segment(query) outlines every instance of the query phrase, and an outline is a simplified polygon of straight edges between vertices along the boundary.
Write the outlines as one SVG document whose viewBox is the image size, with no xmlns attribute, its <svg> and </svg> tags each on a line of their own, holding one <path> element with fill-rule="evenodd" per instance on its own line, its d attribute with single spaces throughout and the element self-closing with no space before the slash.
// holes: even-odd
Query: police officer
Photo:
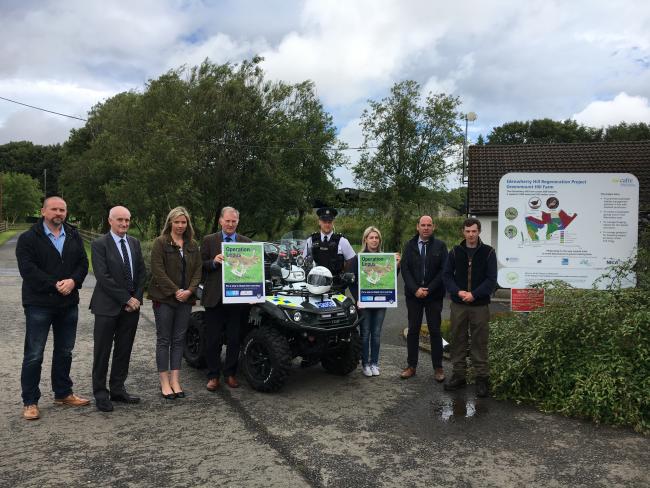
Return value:
<svg viewBox="0 0 650 488">
<path fill-rule="evenodd" d="M 356 255 L 349 242 L 342 234 L 334 232 L 333 228 L 337 210 L 331 207 L 322 207 L 316 212 L 319 218 L 319 223 L 320 231 L 313 234 L 306 241 L 302 256 L 306 257 L 311 256 L 317 266 L 324 266 L 330 270 L 335 278 L 348 269 L 353 259 Z"/>
</svg>

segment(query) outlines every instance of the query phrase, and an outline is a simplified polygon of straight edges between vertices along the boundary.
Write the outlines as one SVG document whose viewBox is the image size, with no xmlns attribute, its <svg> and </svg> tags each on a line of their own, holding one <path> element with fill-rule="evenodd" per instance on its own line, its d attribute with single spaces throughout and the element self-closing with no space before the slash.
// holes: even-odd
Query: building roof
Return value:
<svg viewBox="0 0 650 488">
<path fill-rule="evenodd" d="M 632 142 L 582 143 L 559 144 L 470 145 L 468 157 L 469 201 L 469 212 L 475 215 L 498 214 L 499 182 L 502 176 L 511 172 L 544 172 L 563 173 L 567 172 L 586 173 L 630 173 L 636 176 L 639 181 L 639 212 L 650 212 L 650 141 Z"/>
</svg>

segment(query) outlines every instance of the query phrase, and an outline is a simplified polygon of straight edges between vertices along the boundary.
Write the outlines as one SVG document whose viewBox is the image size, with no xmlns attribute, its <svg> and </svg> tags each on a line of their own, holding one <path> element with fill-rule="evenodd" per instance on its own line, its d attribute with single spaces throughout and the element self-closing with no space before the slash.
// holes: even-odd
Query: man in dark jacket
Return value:
<svg viewBox="0 0 650 488">
<path fill-rule="evenodd" d="M 447 249 L 445 243 L 433 237 L 435 227 L 431 217 L 424 215 L 418 220 L 417 227 L 418 234 L 405 244 L 401 261 L 401 273 L 404 281 L 408 320 L 407 351 L 407 366 L 399 376 L 403 379 L 408 379 L 415 375 L 418 362 L 419 342 L 423 313 L 425 311 L 431 344 L 431 355 L 434 372 L 434 379 L 439 382 L 444 381 L 444 371 L 442 367 L 442 338 L 440 332 L 442 305 L 445 292 L 442 280 L 442 272 L 447 256 Z"/>
<path fill-rule="evenodd" d="M 444 386 L 445 390 L 455 390 L 466 386 L 466 360 L 468 341 L 468 327 L 471 331 L 471 357 L 476 376 L 477 396 L 486 397 L 489 391 L 488 343 L 489 329 L 489 309 L 490 297 L 496 287 L 497 273 L 496 255 L 493 248 L 481 242 L 480 238 L 481 222 L 476 218 L 467 218 L 463 224 L 463 233 L 465 240 L 453 248 L 449 255 L 443 276 L 444 282 L 451 299 L 451 338 L 450 349 L 453 366 L 453 374 L 451 380 Z"/>
<path fill-rule="evenodd" d="M 201 302 L 205 309 L 205 323 L 207 376 L 208 380 L 206 386 L 207 390 L 214 392 L 220 387 L 221 365 L 221 354 L 224 331 L 227 343 L 225 362 L 223 366 L 223 372 L 227 385 L 231 388 L 239 388 L 239 383 L 236 377 L 240 348 L 241 327 L 245 324 L 246 316 L 250 308 L 244 304 L 224 304 L 222 298 L 222 276 L 224 257 L 221 243 L 226 242 L 252 242 L 250 238 L 236 232 L 239 220 L 239 211 L 232 207 L 227 206 L 221 210 L 219 221 L 221 229 L 218 233 L 205 235 L 201 247 L 201 255 L 205 280 L 203 294 Z"/>
<path fill-rule="evenodd" d="M 89 404 L 89 400 L 76 396 L 72 390 L 73 383 L 70 377 L 72 354 L 76 338 L 79 296 L 78 292 L 88 272 L 88 262 L 81 237 L 73 226 L 64 223 L 67 213 L 66 201 L 59 197 L 53 196 L 45 199 L 41 212 L 42 218 L 19 237 L 16 248 L 17 262 L 22 279 L 22 300 L 26 321 L 26 330 L 21 379 L 24 419 L 35 420 L 40 416 L 38 405 L 41 393 L 39 387 L 43 355 L 50 327 L 53 331 L 54 345 L 51 375 L 56 404 L 84 406 Z"/>
</svg>

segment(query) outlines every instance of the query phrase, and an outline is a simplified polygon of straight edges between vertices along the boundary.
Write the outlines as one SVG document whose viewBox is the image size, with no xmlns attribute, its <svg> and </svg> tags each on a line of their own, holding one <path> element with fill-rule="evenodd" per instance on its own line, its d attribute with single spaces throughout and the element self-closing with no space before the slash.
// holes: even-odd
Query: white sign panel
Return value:
<svg viewBox="0 0 650 488">
<path fill-rule="evenodd" d="M 639 183 L 634 175 L 626 173 L 508 173 L 501 178 L 499 188 L 498 249 L 497 257 L 502 268 L 498 272 L 498 285 L 508 288 L 524 288 L 541 281 L 552 280 L 563 280 L 578 288 L 591 288 L 595 280 L 605 273 L 608 267 L 628 259 L 634 255 L 638 237 L 638 213 Z M 634 277 L 630 277 L 627 286 L 634 286 Z"/>
</svg>

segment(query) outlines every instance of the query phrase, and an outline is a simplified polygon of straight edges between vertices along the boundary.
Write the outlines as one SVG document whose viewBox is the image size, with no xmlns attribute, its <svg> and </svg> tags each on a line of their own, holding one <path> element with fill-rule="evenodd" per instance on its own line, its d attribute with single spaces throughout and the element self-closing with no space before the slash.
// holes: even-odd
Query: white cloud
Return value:
<svg viewBox="0 0 650 488">
<path fill-rule="evenodd" d="M 580 112 L 573 115 L 573 119 L 582 124 L 594 127 L 603 127 L 617 124 L 621 122 L 633 123 L 637 123 L 641 122 L 650 123 L 650 106 L 648 98 L 639 96 L 631 96 L 622 91 L 614 99 L 606 101 L 598 101 L 592 102 Z"/>
<path fill-rule="evenodd" d="M 9 79 L 11 80 L 0 80 L 0 94 L 4 97 L 48 110 L 80 118 L 86 118 L 89 110 L 97 103 L 113 95 L 111 91 L 86 88 L 70 83 L 65 83 L 49 80 Z M 0 99 L 0 145 L 10 141 L 23 140 L 31 141 L 38 144 L 50 144 L 64 142 L 68 137 L 70 129 L 82 126 L 85 122 L 32 109 Z"/>
<path fill-rule="evenodd" d="M 15 141 L 30 141 L 36 144 L 48 145 L 60 143 L 68 138 L 71 129 L 83 126 L 84 122 L 76 121 L 62 120 L 48 115 L 44 113 L 25 110 L 21 110 L 13 113 L 6 118 L 2 126 L 0 126 L 0 142 L 5 143 Z"/>
</svg>

